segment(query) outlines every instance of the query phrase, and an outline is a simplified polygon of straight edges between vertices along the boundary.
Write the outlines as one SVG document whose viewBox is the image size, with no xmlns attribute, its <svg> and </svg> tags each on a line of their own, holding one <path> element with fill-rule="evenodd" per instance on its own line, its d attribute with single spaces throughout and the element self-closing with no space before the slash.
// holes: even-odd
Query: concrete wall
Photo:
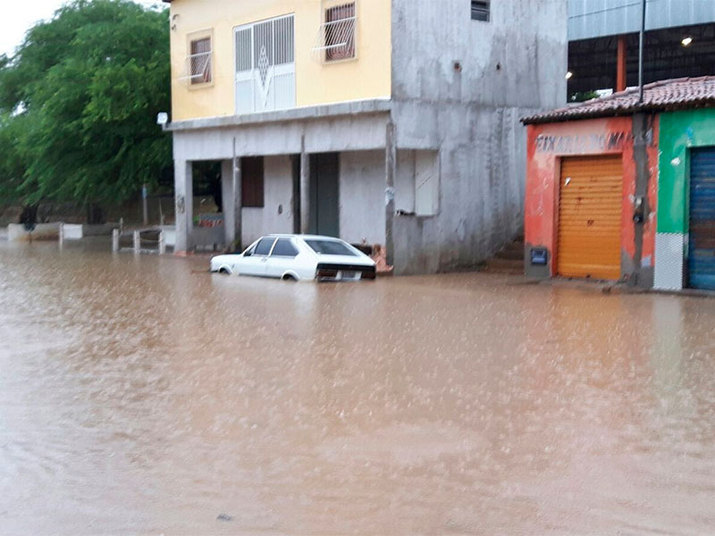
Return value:
<svg viewBox="0 0 715 536">
<path fill-rule="evenodd" d="M 368 244 L 385 244 L 385 151 L 360 151 L 358 152 L 344 152 L 340 154 L 340 175 L 339 192 L 340 230 L 341 238 L 352 243 L 360 243 L 365 239 Z"/>
<path fill-rule="evenodd" d="M 567 68 L 566 30 L 567 16 L 567 0 L 542 0 L 536 1 L 508 0 L 492 1 L 489 22 L 475 21 L 470 19 L 470 2 L 465 0 L 393 0 L 393 78 L 392 97 L 397 100 L 413 98 L 431 101 L 457 101 L 493 107 L 512 106 L 527 108 L 555 107 L 562 104 L 566 96 L 566 84 L 564 78 Z M 454 68 L 454 61 L 461 63 L 461 71 Z"/>
<path fill-rule="evenodd" d="M 54 223 L 38 223 L 32 232 L 28 232 L 25 228 L 23 224 L 9 224 L 7 228 L 7 234 L 8 240 L 13 241 L 42 240 L 57 240 L 59 237 L 60 222 Z"/>
<path fill-rule="evenodd" d="M 293 233 L 292 194 L 292 167 L 289 155 L 266 157 L 264 161 L 264 208 L 244 207 L 242 211 L 243 219 L 242 234 L 242 244 L 247 246 L 264 234 L 277 233 Z"/>
<path fill-rule="evenodd" d="M 556 275 L 558 220 L 558 201 L 562 157 L 596 155 L 621 155 L 623 166 L 622 216 L 621 223 L 621 278 L 636 280 L 641 286 L 652 287 L 657 211 L 658 121 L 651 123 L 647 139 L 645 169 L 649 170 L 649 178 L 639 185 L 639 152 L 634 141 L 636 130 L 633 117 L 605 118 L 529 126 L 528 143 L 528 167 L 525 216 L 526 274 L 535 277 L 547 277 Z M 643 225 L 636 225 L 633 220 L 635 195 L 645 195 L 647 199 L 648 215 Z M 548 253 L 548 264 L 545 268 L 529 265 L 530 248 L 545 248 Z"/>
<path fill-rule="evenodd" d="M 404 178 L 400 169 L 403 150 L 422 149 L 439 150 L 440 186 L 440 212 L 434 217 L 396 216 L 394 222 L 396 273 L 431 272 L 471 267 L 487 258 L 518 233 L 522 227 L 526 152 L 526 134 L 518 119 L 534 111 L 557 107 L 563 103 L 566 93 L 567 50 L 566 45 L 566 0 L 545 0 L 538 2 L 511 0 L 491 3 L 490 22 L 471 21 L 469 1 L 393 0 L 393 119 L 396 125 L 396 143 L 398 151 L 395 208 L 411 205 L 410 197 L 402 198 L 399 185 Z"/>
</svg>

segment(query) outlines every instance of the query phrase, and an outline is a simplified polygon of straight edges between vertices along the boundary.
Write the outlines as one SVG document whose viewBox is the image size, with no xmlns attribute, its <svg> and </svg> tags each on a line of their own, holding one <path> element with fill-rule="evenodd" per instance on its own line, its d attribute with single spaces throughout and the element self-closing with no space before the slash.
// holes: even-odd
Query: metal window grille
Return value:
<svg viewBox="0 0 715 536">
<path fill-rule="evenodd" d="M 235 31 L 236 89 L 236 114 L 291 108 L 295 106 L 295 88 L 294 17 L 291 15 L 240 27 Z"/>
<path fill-rule="evenodd" d="M 187 71 L 189 75 L 190 84 L 199 84 L 211 82 L 212 78 L 211 67 L 211 59 L 212 55 L 211 44 L 211 39 L 208 37 L 191 41 L 190 46 L 190 54 L 187 59 Z"/>
<path fill-rule="evenodd" d="M 471 0 L 471 19 L 481 21 L 489 21 L 490 8 L 489 4 L 489 0 Z"/>
<path fill-rule="evenodd" d="M 319 31 L 316 45 L 313 50 L 319 54 L 327 62 L 353 58 L 356 54 L 356 17 L 355 2 L 337 6 L 325 10 L 325 21 L 321 26 Z"/>
</svg>

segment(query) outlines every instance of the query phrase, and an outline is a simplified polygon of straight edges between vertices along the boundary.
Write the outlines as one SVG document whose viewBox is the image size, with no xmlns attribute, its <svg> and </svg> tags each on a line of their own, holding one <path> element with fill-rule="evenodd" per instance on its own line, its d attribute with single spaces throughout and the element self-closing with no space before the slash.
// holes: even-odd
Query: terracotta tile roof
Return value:
<svg viewBox="0 0 715 536">
<path fill-rule="evenodd" d="M 697 78 L 685 78 L 665 80 L 651 83 L 644 86 L 643 103 L 638 103 L 639 93 L 638 88 L 633 88 L 604 97 L 594 99 L 580 103 L 572 104 L 562 108 L 522 118 L 524 124 L 559 122 L 578 119 L 630 114 L 641 111 L 659 111 L 711 107 L 715 107 L 715 76 L 705 76 Z"/>
</svg>

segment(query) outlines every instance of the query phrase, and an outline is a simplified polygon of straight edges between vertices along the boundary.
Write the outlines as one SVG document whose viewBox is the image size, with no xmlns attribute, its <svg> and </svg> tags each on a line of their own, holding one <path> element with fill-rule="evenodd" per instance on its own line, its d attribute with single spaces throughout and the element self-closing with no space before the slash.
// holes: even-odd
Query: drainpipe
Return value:
<svg viewBox="0 0 715 536">
<path fill-rule="evenodd" d="M 639 35 L 639 98 L 638 103 L 641 104 L 643 103 L 643 57 L 644 39 L 645 27 L 646 5 L 646 0 L 642 0 L 641 5 L 641 27 Z"/>
</svg>

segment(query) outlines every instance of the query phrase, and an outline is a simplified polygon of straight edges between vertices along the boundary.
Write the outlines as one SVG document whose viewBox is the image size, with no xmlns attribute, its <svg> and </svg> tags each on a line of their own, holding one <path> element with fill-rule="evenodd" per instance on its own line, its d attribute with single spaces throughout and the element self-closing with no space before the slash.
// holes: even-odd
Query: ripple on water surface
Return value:
<svg viewBox="0 0 715 536">
<path fill-rule="evenodd" d="M 15 245 L 0 243 L 0 521 L 9 534 L 200 534 L 705 534 L 715 525 L 715 300 L 653 295 L 604 295 L 572 289 L 515 284 L 514 280 L 479 274 L 384 279 L 369 284 L 319 285 L 208 275 L 207 260 L 108 253 L 109 245 L 57 248 L 56 244 Z"/>
</svg>

